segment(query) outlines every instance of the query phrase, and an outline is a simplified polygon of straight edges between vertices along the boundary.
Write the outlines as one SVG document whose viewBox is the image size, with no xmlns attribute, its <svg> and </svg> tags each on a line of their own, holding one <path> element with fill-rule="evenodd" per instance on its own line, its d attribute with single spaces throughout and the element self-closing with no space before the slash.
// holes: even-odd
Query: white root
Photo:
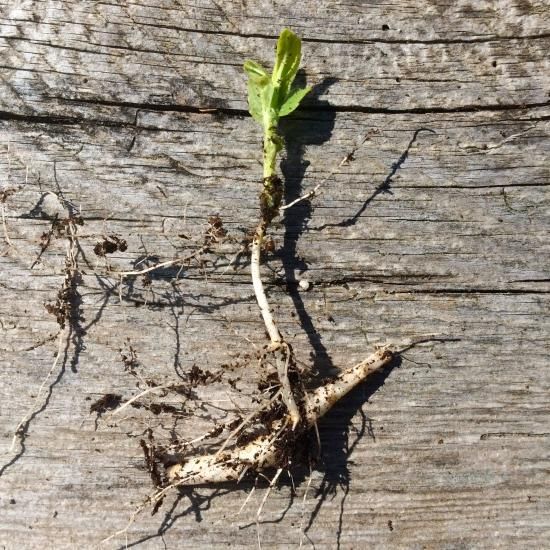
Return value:
<svg viewBox="0 0 550 550">
<path fill-rule="evenodd" d="M 251 248 L 251 274 L 253 287 L 261 314 L 267 331 L 272 344 L 277 344 L 283 341 L 280 333 L 273 318 L 263 285 L 260 272 L 260 263 L 261 247 L 265 232 L 265 226 L 261 222 L 256 231 Z"/>
<path fill-rule="evenodd" d="M 288 368 L 291 355 L 290 347 L 284 341 L 274 321 L 266 295 L 261 277 L 260 268 L 260 261 L 262 241 L 265 235 L 265 224 L 262 220 L 257 229 L 251 247 L 251 274 L 253 287 L 259 308 L 267 331 L 271 342 L 271 349 L 276 355 L 276 365 L 278 376 L 283 392 L 283 400 L 289 412 L 292 421 L 293 429 L 297 426 L 300 421 L 300 415 L 299 410 L 294 398 L 291 385 L 288 376 Z"/>
<path fill-rule="evenodd" d="M 279 210 L 284 211 L 302 202 L 304 202 L 318 195 L 322 192 L 322 187 L 329 181 L 339 168 L 350 163 L 354 158 L 354 156 L 361 146 L 369 140 L 371 133 L 369 133 L 362 137 L 361 142 L 354 147 L 330 172 L 324 179 L 311 190 L 292 201 L 280 207 Z"/>
<path fill-rule="evenodd" d="M 22 434 L 20 432 L 35 412 L 39 409 L 38 404 L 43 395 L 43 391 L 56 368 L 63 352 L 63 347 L 67 341 L 67 330 L 63 330 L 58 333 L 58 345 L 57 352 L 55 355 L 54 360 L 46 376 L 43 380 L 33 401 L 32 405 L 25 415 L 20 421 L 14 431 L 11 444 L 9 450 L 10 453 L 14 450 L 17 440 Z"/>
<path fill-rule="evenodd" d="M 288 344 L 283 342 L 277 351 L 276 362 L 278 377 L 281 384 L 283 400 L 287 407 L 292 424 L 292 429 L 296 428 L 300 421 L 300 413 L 294 397 L 291 384 L 288 375 L 289 364 L 292 352 Z"/>
<path fill-rule="evenodd" d="M 292 423 L 290 415 L 274 423 L 272 427 L 272 434 L 259 436 L 248 443 L 220 453 L 198 456 L 187 461 L 170 466 L 166 471 L 171 486 L 212 484 L 238 480 L 246 469 L 251 469 L 257 472 L 270 467 L 278 467 L 281 451 L 277 444 L 283 431 Z M 319 419 L 330 410 L 334 404 L 372 373 L 382 368 L 392 360 L 393 354 L 387 349 L 380 349 L 360 363 L 346 370 L 332 381 L 307 394 L 304 401 L 306 427 L 314 426 Z"/>
<path fill-rule="evenodd" d="M 144 275 L 153 271 L 163 268 L 168 267 L 179 264 L 183 264 L 199 256 L 204 253 L 206 247 L 201 247 L 201 248 L 190 254 L 182 258 L 178 258 L 153 265 L 146 268 L 140 270 L 126 271 L 114 271 L 110 273 L 118 276 L 122 278 L 130 276 L 137 276 Z"/>
<path fill-rule="evenodd" d="M 124 403 L 118 408 L 112 412 L 110 416 L 114 416 L 118 414 L 127 407 L 136 401 L 140 399 L 146 395 L 152 392 L 158 391 L 162 391 L 170 387 L 167 385 L 163 385 L 159 386 L 155 386 L 147 388 Z"/>
<path fill-rule="evenodd" d="M 312 426 L 332 408 L 336 402 L 337 402 L 371 374 L 387 365 L 394 357 L 393 353 L 387 348 L 381 348 L 363 361 L 341 373 L 336 379 L 323 386 L 319 387 L 306 397 L 305 409 L 308 426 Z"/>
</svg>

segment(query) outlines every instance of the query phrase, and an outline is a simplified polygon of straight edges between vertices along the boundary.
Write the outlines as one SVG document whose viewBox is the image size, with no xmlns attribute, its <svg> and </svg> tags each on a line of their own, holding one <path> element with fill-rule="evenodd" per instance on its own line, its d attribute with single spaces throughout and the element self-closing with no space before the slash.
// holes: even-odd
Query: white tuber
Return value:
<svg viewBox="0 0 550 550">
<path fill-rule="evenodd" d="M 211 484 L 238 480 L 249 470 L 256 472 L 272 467 L 278 467 L 281 456 L 281 436 L 286 429 L 292 432 L 290 415 L 287 415 L 273 424 L 270 434 L 259 436 L 245 445 L 235 447 L 219 453 L 199 456 L 171 466 L 167 470 L 168 481 L 173 486 Z M 334 404 L 372 373 L 386 366 L 393 359 L 393 354 L 387 349 L 380 349 L 360 363 L 346 370 L 330 382 L 305 395 L 303 406 L 305 414 L 305 428 L 311 427 L 325 414 L 331 409 Z"/>
</svg>

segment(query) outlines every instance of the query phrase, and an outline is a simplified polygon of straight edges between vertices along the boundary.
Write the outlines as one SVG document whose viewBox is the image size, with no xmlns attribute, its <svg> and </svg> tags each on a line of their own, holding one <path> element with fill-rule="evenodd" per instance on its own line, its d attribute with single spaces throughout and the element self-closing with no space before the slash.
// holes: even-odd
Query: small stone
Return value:
<svg viewBox="0 0 550 550">
<path fill-rule="evenodd" d="M 308 291 L 311 287 L 311 283 L 307 280 L 303 279 L 301 280 L 300 280 L 298 284 L 300 289 L 304 291 Z"/>
<path fill-rule="evenodd" d="M 63 217 L 66 213 L 62 203 L 57 195 L 51 192 L 49 192 L 44 194 L 39 202 L 35 207 L 34 212 L 36 214 L 40 214 L 44 217 L 49 218 L 55 218 L 56 214 L 59 217 Z"/>
</svg>

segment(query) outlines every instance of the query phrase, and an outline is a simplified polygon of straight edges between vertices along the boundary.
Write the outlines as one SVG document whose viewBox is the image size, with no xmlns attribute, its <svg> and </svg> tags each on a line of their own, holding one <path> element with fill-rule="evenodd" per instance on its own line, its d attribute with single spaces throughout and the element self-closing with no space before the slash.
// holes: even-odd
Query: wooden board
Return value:
<svg viewBox="0 0 550 550">
<path fill-rule="evenodd" d="M 277 318 L 301 361 L 326 375 L 365 357 L 376 344 L 415 345 L 403 353 L 399 367 L 354 391 L 319 427 L 325 455 L 311 478 L 296 472 L 294 496 L 288 479 L 266 499 L 260 533 L 263 548 L 311 547 L 322 548 L 493 548 L 544 547 L 550 535 L 549 426 L 549 141 L 548 3 L 544 2 L 483 2 L 306 3 L 300 7 L 287 2 L 41 2 L 34 0 L 0 5 L 0 187 L 5 225 L 0 260 L 0 436 L 0 544 L 5 548 L 93 548 L 124 525 L 152 487 L 139 442 L 151 426 L 162 440 L 175 424 L 170 415 L 132 409 L 119 417 L 96 418 L 89 407 L 108 392 L 127 399 L 139 392 L 120 355 L 135 349 L 140 376 L 169 384 L 196 365 L 237 378 L 241 394 L 220 383 L 200 389 L 199 397 L 218 411 L 187 405 L 192 414 L 175 422 L 178 433 L 190 438 L 213 426 L 207 416 L 252 407 L 245 394 L 258 372 L 244 357 L 265 341 L 245 258 L 228 267 L 258 217 L 261 131 L 246 113 L 243 60 L 256 57 L 268 64 L 279 28 L 287 24 L 304 37 L 304 75 L 316 88 L 303 109 L 282 124 L 287 149 L 281 164 L 287 203 L 324 181 L 321 196 L 287 211 L 271 230 L 275 245 L 263 269 Z M 236 515 L 252 487 L 207 488 L 169 499 L 154 517 L 145 511 L 123 534 L 102 545 L 106 548 L 247 548 L 257 546 L 255 515 L 266 489 L 259 489 L 241 514 Z M 38 390 L 53 366 L 59 326 L 43 305 L 53 303 L 63 283 L 68 240 L 66 233 L 49 235 L 55 215 L 64 220 L 71 209 L 84 220 L 78 231 L 80 274 L 72 310 L 73 330 L 40 394 Z M 149 282 L 128 280 L 120 292 L 113 271 L 184 256 L 201 246 L 210 215 L 220 215 L 230 237 L 203 266 L 158 270 Z M 128 248 L 102 258 L 93 251 L 110 234 L 125 240 Z M 23 436 L 10 451 L 14 429 L 29 409 L 34 412 Z M 345 165 L 339 162 L 355 148 L 355 160 Z M 299 290 L 300 280 L 310 281 L 310 291 Z"/>
</svg>

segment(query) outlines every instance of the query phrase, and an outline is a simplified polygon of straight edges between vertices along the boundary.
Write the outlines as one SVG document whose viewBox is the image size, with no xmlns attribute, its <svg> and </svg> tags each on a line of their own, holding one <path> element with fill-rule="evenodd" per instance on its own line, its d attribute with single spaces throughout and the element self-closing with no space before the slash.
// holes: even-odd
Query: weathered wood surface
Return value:
<svg viewBox="0 0 550 550">
<path fill-rule="evenodd" d="M 242 60 L 251 57 L 269 61 L 278 30 L 287 24 L 303 36 L 307 82 L 320 83 L 303 110 L 283 125 L 289 148 L 282 166 L 287 183 L 287 202 L 328 177 L 323 196 L 290 211 L 272 231 L 277 245 L 265 271 L 282 330 L 290 336 L 300 359 L 324 371 L 344 367 L 365 356 L 375 343 L 430 340 L 403 353 L 401 368 L 355 392 L 320 426 L 326 454 L 324 470 L 315 473 L 305 502 L 306 480 L 299 479 L 294 500 L 287 485 L 273 492 L 265 506 L 261 531 L 263 547 L 298 547 L 301 523 L 308 528 L 304 545 L 319 548 L 493 548 L 544 547 L 550 535 L 549 321 L 550 83 L 548 64 L 550 7 L 543 1 L 346 3 L 226 2 L 35 2 L 1 2 L 0 157 L 1 191 L 16 190 L 3 203 L 7 235 L 0 258 L 1 386 L 0 544 L 5 548 L 91 548 L 125 525 L 134 508 L 151 489 L 138 440 L 149 425 L 173 425 L 168 415 L 153 418 L 134 410 L 124 418 L 95 421 L 89 405 L 109 391 L 128 398 L 137 392 L 134 378 L 124 371 L 119 350 L 135 347 L 144 376 L 167 382 L 199 362 L 213 371 L 264 340 L 245 260 L 234 270 L 224 268 L 238 246 L 228 244 L 214 269 L 156 273 L 151 287 L 124 286 L 121 301 L 109 269 L 128 269 L 147 253 L 165 261 L 185 254 L 202 236 L 208 215 L 219 213 L 231 235 L 241 239 L 256 220 L 260 150 L 258 129 L 246 113 Z M 254 515 L 264 490 L 236 517 L 249 488 L 198 491 L 203 498 L 171 500 L 153 517 L 146 513 L 106 548 L 255 547 Z M 85 225 L 79 227 L 82 327 L 53 373 L 22 442 L 9 452 L 13 432 L 52 365 L 58 326 L 43 304 L 54 301 L 62 282 L 67 238 L 55 237 L 32 269 L 53 214 L 67 215 L 50 191 L 62 195 L 80 210 Z M 116 235 L 128 241 L 128 250 L 101 259 L 92 250 L 103 235 Z M 217 385 L 202 397 L 230 409 L 244 398 Z M 178 424 L 185 435 L 198 434 L 210 424 L 196 415 Z M 349 166 L 334 168 L 365 134 L 368 139 Z M 296 292 L 299 278 L 313 282 L 310 292 Z M 239 366 L 234 375 L 255 376 L 254 370 Z"/>
</svg>

